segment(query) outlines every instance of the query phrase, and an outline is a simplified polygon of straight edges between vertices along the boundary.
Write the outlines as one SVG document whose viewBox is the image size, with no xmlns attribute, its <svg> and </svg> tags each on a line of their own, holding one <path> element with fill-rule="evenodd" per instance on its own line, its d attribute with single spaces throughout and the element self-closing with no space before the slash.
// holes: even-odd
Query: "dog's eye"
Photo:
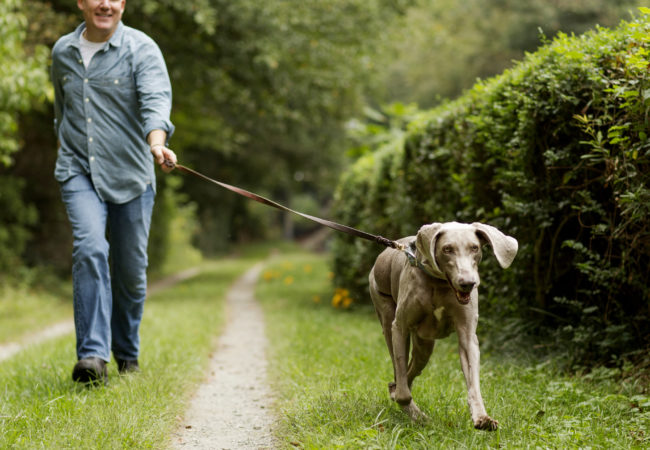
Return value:
<svg viewBox="0 0 650 450">
<path fill-rule="evenodd" d="M 477 245 L 472 245 L 470 249 L 471 251 L 475 253 L 479 251 L 480 249 L 481 248 Z"/>
<path fill-rule="evenodd" d="M 444 254 L 450 254 L 454 252 L 453 247 L 448 245 L 449 246 L 444 246 L 442 249 Z"/>
</svg>

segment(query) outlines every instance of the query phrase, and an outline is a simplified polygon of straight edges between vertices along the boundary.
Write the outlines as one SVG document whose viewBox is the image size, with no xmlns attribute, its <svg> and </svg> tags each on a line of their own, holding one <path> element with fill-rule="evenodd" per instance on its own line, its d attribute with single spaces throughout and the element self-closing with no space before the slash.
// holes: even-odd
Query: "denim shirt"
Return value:
<svg viewBox="0 0 650 450">
<path fill-rule="evenodd" d="M 127 202 L 142 194 L 150 183 L 155 189 L 155 173 L 153 159 L 145 137 L 154 129 L 161 129 L 167 132 L 167 139 L 173 134 L 174 127 L 169 118 L 171 107 L 171 84 L 162 54 L 154 41 L 145 34 L 120 22 L 117 29 L 101 50 L 94 54 L 86 69 L 82 62 L 79 39 L 86 26 L 84 22 L 73 32 L 60 38 L 53 47 L 51 74 L 55 95 L 55 114 L 54 127 L 59 143 L 58 155 L 55 168 L 55 178 L 61 183 L 78 174 L 89 175 L 97 193 L 102 200 L 119 204 Z"/>
</svg>

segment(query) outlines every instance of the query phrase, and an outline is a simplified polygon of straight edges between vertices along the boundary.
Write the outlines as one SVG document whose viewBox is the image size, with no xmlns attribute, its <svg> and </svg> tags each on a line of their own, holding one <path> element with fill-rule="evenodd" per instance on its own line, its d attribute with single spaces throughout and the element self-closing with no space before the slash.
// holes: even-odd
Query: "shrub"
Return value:
<svg viewBox="0 0 650 450">
<path fill-rule="evenodd" d="M 336 204 L 338 220 L 394 238 L 415 233 L 423 223 L 452 220 L 488 222 L 520 240 L 520 252 L 511 269 L 505 272 L 489 262 L 482 265 L 483 290 L 482 311 L 495 324 L 510 316 L 529 323 L 528 329 L 551 331 L 576 362 L 609 362 L 625 352 L 650 346 L 649 288 L 650 230 L 647 220 L 650 207 L 650 142 L 647 135 L 650 106 L 650 9 L 640 8 L 643 17 L 612 30 L 600 28 L 579 37 L 561 35 L 501 75 L 478 83 L 460 98 L 428 112 L 412 123 L 404 143 L 386 146 L 360 159 L 341 180 Z M 371 243 L 357 243 L 339 235 L 333 247 L 337 286 L 348 287 L 357 301 L 368 298 L 366 276 L 379 249 L 370 249 Z"/>
</svg>

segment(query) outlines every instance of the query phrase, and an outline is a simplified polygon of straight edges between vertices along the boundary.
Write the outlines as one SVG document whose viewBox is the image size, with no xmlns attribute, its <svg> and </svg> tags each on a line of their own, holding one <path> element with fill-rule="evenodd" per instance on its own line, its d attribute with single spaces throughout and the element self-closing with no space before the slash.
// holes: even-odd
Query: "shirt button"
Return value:
<svg viewBox="0 0 650 450">
<path fill-rule="evenodd" d="M 87 96 L 85 99 L 86 104 L 87 103 L 89 102 L 89 98 Z"/>
<path fill-rule="evenodd" d="M 84 79 L 84 83 L 88 83 L 89 80 L 86 78 Z"/>
<path fill-rule="evenodd" d="M 119 80 L 117 79 L 115 79 L 114 82 L 114 84 L 119 84 Z"/>
<path fill-rule="evenodd" d="M 83 60 L 81 59 L 80 59 L 77 61 L 81 64 L 83 64 Z"/>
<path fill-rule="evenodd" d="M 93 138 L 91 137 L 89 137 L 88 141 L 92 143 L 93 142 Z"/>
<path fill-rule="evenodd" d="M 94 162 L 94 158 L 95 160 L 94 156 L 91 156 L 90 159 L 91 162 Z"/>
<path fill-rule="evenodd" d="M 87 122 L 90 123 L 92 122 L 92 118 L 87 118 Z"/>
</svg>

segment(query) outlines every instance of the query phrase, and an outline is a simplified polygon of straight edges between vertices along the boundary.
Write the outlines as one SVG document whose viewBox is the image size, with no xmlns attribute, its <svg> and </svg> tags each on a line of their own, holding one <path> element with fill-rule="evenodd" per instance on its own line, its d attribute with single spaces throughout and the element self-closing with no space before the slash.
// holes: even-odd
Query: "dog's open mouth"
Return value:
<svg viewBox="0 0 650 450">
<path fill-rule="evenodd" d="M 470 302 L 471 298 L 471 291 L 467 292 L 464 292 L 454 289 L 455 294 L 458 301 L 461 305 L 466 305 Z"/>
<path fill-rule="evenodd" d="M 466 305 L 470 302 L 471 298 L 471 290 L 466 292 L 462 291 L 459 290 L 455 288 L 448 274 L 445 274 L 449 285 L 454 292 L 456 296 L 458 302 L 462 305 Z"/>
</svg>

